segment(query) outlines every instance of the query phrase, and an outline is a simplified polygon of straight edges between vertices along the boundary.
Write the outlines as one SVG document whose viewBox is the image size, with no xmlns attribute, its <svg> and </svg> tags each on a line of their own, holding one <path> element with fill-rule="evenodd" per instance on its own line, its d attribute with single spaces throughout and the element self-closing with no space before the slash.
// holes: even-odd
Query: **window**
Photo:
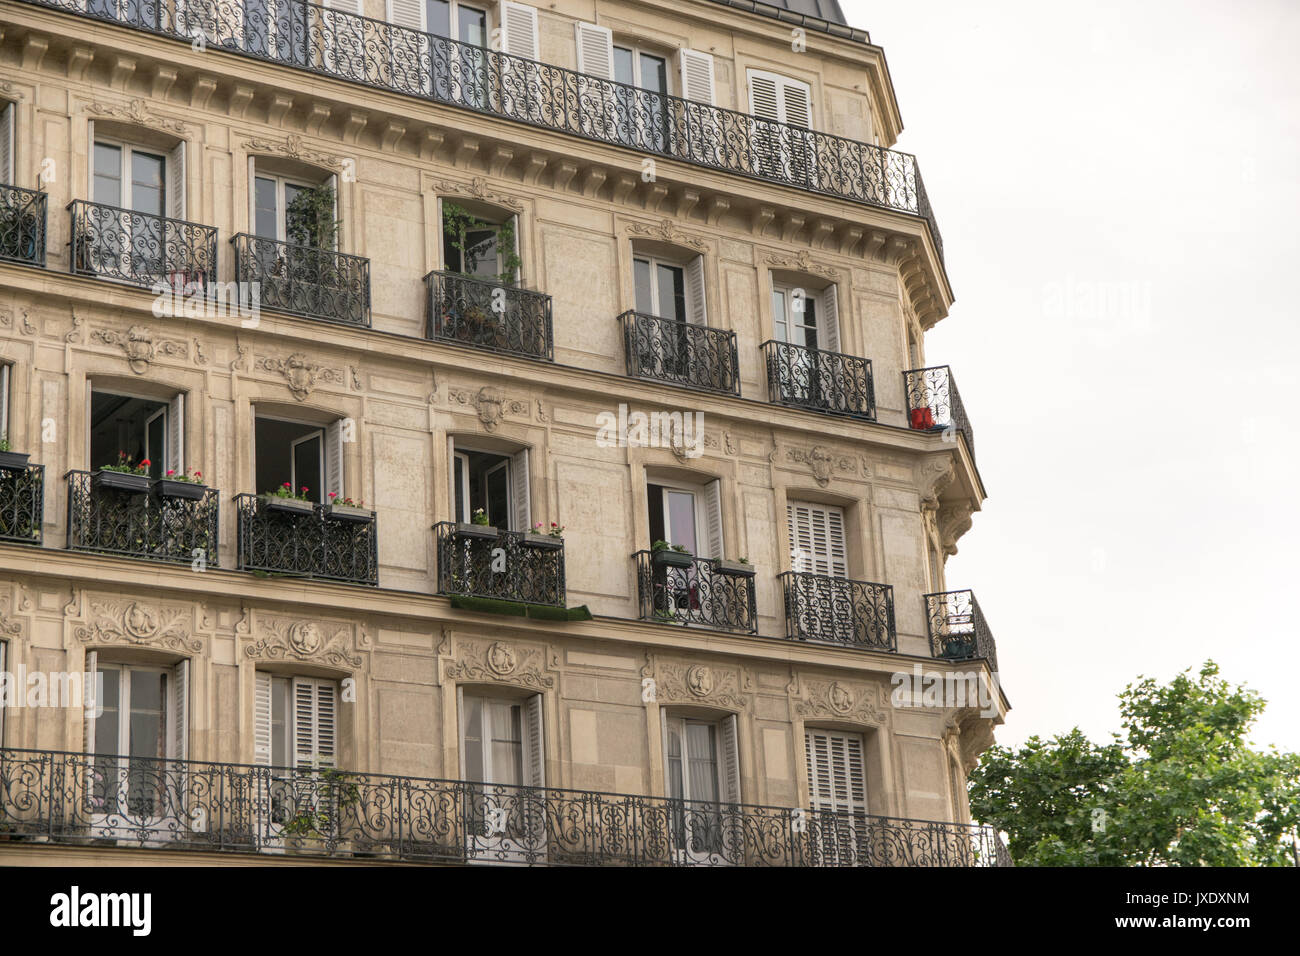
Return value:
<svg viewBox="0 0 1300 956">
<path fill-rule="evenodd" d="M 169 470 L 179 475 L 185 473 L 184 452 L 184 393 L 179 393 L 168 401 L 116 393 L 92 388 L 89 412 L 90 429 L 88 455 L 90 467 L 94 469 L 117 464 L 121 455 L 128 457 L 137 465 L 149 460 L 148 475 L 155 479 L 164 477 Z"/>
<path fill-rule="evenodd" d="M 851 864 L 859 855 L 858 840 L 868 832 L 863 819 L 868 811 L 863 737 L 858 734 L 808 728 L 805 734 L 805 751 L 811 808 L 815 814 L 824 815 L 817 828 L 818 839 L 811 843 L 816 862 L 825 865 Z"/>
<path fill-rule="evenodd" d="M 703 485 L 647 483 L 648 522 L 651 542 L 662 540 L 673 546 L 680 545 L 696 556 L 719 558 L 723 557 L 720 480 L 716 479 Z"/>
<path fill-rule="evenodd" d="M 692 862 L 730 862 L 717 856 L 735 845 L 734 841 L 726 840 L 725 828 L 734 816 L 720 812 L 719 804 L 740 804 L 740 782 L 736 716 L 731 714 L 721 721 L 676 716 L 665 712 L 663 728 L 666 791 L 669 799 L 682 802 L 673 811 L 674 846 L 678 855 Z"/>
<path fill-rule="evenodd" d="M 835 352 L 839 350 L 837 294 L 834 284 L 819 292 L 812 292 L 806 289 L 785 284 L 773 284 L 773 316 L 775 337 L 778 341 L 812 349 L 819 349 Z"/>
<path fill-rule="evenodd" d="M 5 705 L 3 700 L 0 700 L 0 748 L 4 748 Z M 0 641 L 0 674 L 6 674 L 6 655 L 7 645 L 5 641 Z"/>
<path fill-rule="evenodd" d="M 10 392 L 11 372 L 11 365 L 4 363 L 0 363 L 0 438 L 9 439 Z"/>
<path fill-rule="evenodd" d="M 786 504 L 791 553 L 791 566 L 793 571 L 842 578 L 847 577 L 843 510 L 839 507 L 808 502 L 791 501 Z"/>
<path fill-rule="evenodd" d="M 800 183 L 815 182 L 815 146 L 811 132 L 805 134 L 775 124 L 809 130 L 812 124 L 811 91 L 808 84 L 766 71 L 750 70 L 748 74 L 751 115 L 758 121 L 753 124 L 754 168 L 763 175 Z"/>
<path fill-rule="evenodd" d="M 340 499 L 344 498 L 343 439 L 343 421 L 338 420 L 324 426 L 258 415 L 254 430 L 255 485 L 257 494 L 271 493 L 288 482 L 295 495 L 303 494 L 316 503 L 328 503 L 331 491 Z"/>
<path fill-rule="evenodd" d="M 467 849 L 471 857 L 482 855 L 497 862 L 532 861 L 545 852 L 546 822 L 545 796 L 535 789 L 545 786 L 542 696 L 502 697 L 481 695 L 458 688 L 458 711 L 462 780 L 475 784 L 466 795 L 469 834 L 474 834 Z"/>
<path fill-rule="evenodd" d="M 255 730 L 254 734 L 255 762 L 260 765 L 317 769 L 336 767 L 337 747 L 337 682 L 318 678 L 278 676 L 259 671 L 255 676 Z"/>
<path fill-rule="evenodd" d="M 486 47 L 488 38 L 488 20 L 486 11 L 454 0 L 426 0 L 423 12 L 426 32 L 477 47 Z"/>
<path fill-rule="evenodd" d="M 120 211 L 100 210 L 84 216 L 79 225 L 78 247 L 74 250 L 78 270 L 120 278 L 163 277 L 169 236 L 162 217 L 185 219 L 184 184 L 184 141 L 167 151 L 95 134 L 94 123 L 90 124 L 92 155 L 90 173 L 90 201 Z"/>
<path fill-rule="evenodd" d="M 695 256 L 686 265 L 645 254 L 634 254 L 634 282 L 636 311 L 649 315 L 702 325 L 706 323 L 703 266 L 703 256 Z"/>
<path fill-rule="evenodd" d="M 518 219 L 514 216 L 494 217 L 491 212 L 483 210 L 481 216 L 477 204 L 463 205 L 459 200 L 445 199 L 441 201 L 443 231 L 443 257 L 445 270 L 493 282 L 514 283 L 519 279 L 517 241 Z"/>
<path fill-rule="evenodd" d="M 337 198 L 335 193 L 334 219 L 323 220 L 313 194 L 322 189 L 334 190 L 334 176 L 324 183 L 312 184 L 304 181 L 252 170 L 252 207 L 250 216 L 253 233 L 259 237 L 306 246 L 332 248 L 332 238 L 337 217 Z"/>
<path fill-rule="evenodd" d="M 16 185 L 15 154 L 16 141 L 15 136 L 15 118 L 16 108 L 13 102 L 5 102 L 0 107 L 0 184 Z"/>
<path fill-rule="evenodd" d="M 528 453 L 526 449 L 509 455 L 476 450 L 458 445 L 453 438 L 449 443 L 449 453 L 452 464 L 452 497 L 455 520 L 468 524 L 480 508 L 487 516 L 488 524 L 501 529 L 522 532 L 530 530 L 530 510 Z"/>
</svg>

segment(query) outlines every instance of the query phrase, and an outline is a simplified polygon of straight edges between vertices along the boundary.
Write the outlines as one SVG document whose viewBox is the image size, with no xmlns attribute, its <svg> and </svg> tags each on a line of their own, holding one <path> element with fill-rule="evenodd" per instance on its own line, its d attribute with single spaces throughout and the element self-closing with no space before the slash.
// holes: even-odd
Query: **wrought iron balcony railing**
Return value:
<svg viewBox="0 0 1300 956">
<path fill-rule="evenodd" d="M 619 317 L 623 325 L 627 374 L 633 377 L 739 396 L 740 388 L 736 336 L 734 332 L 628 310 Z"/>
<path fill-rule="evenodd" d="M 774 341 L 764 343 L 771 401 L 776 403 L 874 421 L 876 413 L 871 363 L 869 359 Z"/>
<path fill-rule="evenodd" d="M 429 338 L 472 346 L 476 348 L 553 361 L 552 300 L 549 295 L 452 272 L 434 271 L 425 276 Z"/>
<path fill-rule="evenodd" d="M 230 239 L 235 253 L 235 275 L 240 283 L 257 283 L 261 308 L 367 328 L 371 322 L 369 262 L 367 258 L 240 233 Z"/>
<path fill-rule="evenodd" d="M 972 591 L 963 590 L 924 595 L 932 656 L 949 660 L 986 659 L 992 672 L 998 673 L 995 641 Z"/>
<path fill-rule="evenodd" d="M 439 593 L 561 607 L 566 603 L 564 539 L 547 536 L 495 530 L 476 525 L 464 526 L 451 522 L 440 522 L 434 526 L 437 550 Z"/>
<path fill-rule="evenodd" d="M 824 575 L 798 572 L 786 572 L 779 575 L 783 585 L 788 638 L 832 643 L 892 652 L 897 650 L 893 590 L 891 586 Z"/>
<path fill-rule="evenodd" d="M 909 427 L 915 430 L 944 432 L 946 440 L 957 433 L 963 434 L 970 456 L 974 456 L 973 430 L 967 416 L 949 366 L 904 371 L 908 407 Z"/>
<path fill-rule="evenodd" d="M 16 466 L 0 464 L 0 540 L 41 545 L 43 533 L 43 496 L 44 466 L 31 464 Z"/>
<path fill-rule="evenodd" d="M 164 562 L 190 564 L 200 560 L 208 567 L 219 566 L 219 491 L 195 484 L 180 489 L 184 496 L 171 493 L 177 483 L 109 472 L 68 471 L 68 549 L 107 553 Z"/>
<path fill-rule="evenodd" d="M 67 207 L 71 214 L 70 269 L 75 274 L 109 279 L 149 287 L 161 283 L 181 291 L 208 289 L 216 279 L 217 228 L 82 200 L 74 200 Z"/>
<path fill-rule="evenodd" d="M 344 520 L 332 514 L 330 506 L 317 504 L 303 510 L 283 510 L 274 499 L 259 495 L 244 494 L 236 496 L 238 568 L 242 570 L 278 575 L 299 576 L 366 585 L 378 585 L 377 521 L 372 513 L 367 520 Z"/>
<path fill-rule="evenodd" d="M 914 156 L 825 133 L 654 92 L 309 3 L 287 1 L 269 9 L 264 0 L 207 0 L 200 4 L 181 4 L 160 0 L 24 0 L 31 3 L 192 43 L 201 34 L 207 46 L 360 84 L 425 99 L 724 172 L 909 214 L 925 221 L 941 258 L 942 240 Z"/>
<path fill-rule="evenodd" d="M 638 551 L 632 556 L 636 562 L 640 619 L 668 624 L 693 625 L 753 634 L 757 633 L 756 587 L 753 568 L 714 559 L 701 558 L 670 551 Z"/>
<path fill-rule="evenodd" d="M 46 259 L 47 193 L 14 186 L 0 184 L 0 260 L 5 260 L 44 267 Z"/>
<path fill-rule="evenodd" d="M 654 797 L 335 771 L 13 749 L 0 749 L 0 844 L 96 846 L 111 855 L 114 847 L 174 851 L 249 853 L 419 863 L 496 863 L 524 865 L 641 866 L 836 866 L 979 867 L 1013 865 L 1001 838 L 989 827 L 828 811 L 726 803 L 703 803 Z"/>
</svg>

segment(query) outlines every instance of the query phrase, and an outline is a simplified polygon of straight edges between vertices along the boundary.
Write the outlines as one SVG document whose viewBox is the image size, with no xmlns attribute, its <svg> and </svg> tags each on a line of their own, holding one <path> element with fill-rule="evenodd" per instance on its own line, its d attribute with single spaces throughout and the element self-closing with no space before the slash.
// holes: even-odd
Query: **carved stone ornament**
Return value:
<svg viewBox="0 0 1300 956">
<path fill-rule="evenodd" d="M 839 277 L 839 271 L 835 268 L 818 263 L 807 250 L 801 250 L 793 256 L 774 254 L 769 254 L 764 258 L 767 264 L 778 268 L 835 279 Z"/>
<path fill-rule="evenodd" d="M 202 648 L 202 640 L 192 634 L 192 612 L 190 608 L 155 606 L 138 602 L 110 602 L 90 601 L 90 621 L 77 627 L 74 632 L 76 639 L 84 644 L 121 644 L 158 647 L 179 651 L 199 652 Z"/>
<path fill-rule="evenodd" d="M 692 248 L 702 252 L 708 249 L 707 243 L 701 238 L 684 232 L 676 227 L 672 219 L 665 218 L 656 224 L 651 224 L 639 222 L 631 222 L 628 227 L 628 232 L 632 234 Z"/>
<path fill-rule="evenodd" d="M 919 464 L 917 479 L 921 492 L 922 503 L 929 508 L 937 508 L 939 496 L 955 477 L 955 469 L 952 457 L 945 454 L 927 457 Z"/>
<path fill-rule="evenodd" d="M 457 642 L 455 659 L 447 666 L 446 678 L 466 682 L 482 681 L 503 682 L 537 690 L 549 689 L 555 686 L 555 678 L 545 672 L 545 659 L 540 649 L 497 642 L 487 645 L 472 641 Z"/>
<path fill-rule="evenodd" d="M 311 393 L 319 382 L 342 385 L 344 381 L 341 371 L 324 367 L 311 362 L 304 353 L 297 352 L 280 359 L 264 358 L 258 362 L 258 367 L 283 375 L 290 390 L 297 400 L 304 401 Z"/>
<path fill-rule="evenodd" d="M 801 717 L 821 717 L 840 718 L 871 725 L 880 725 L 886 722 L 878 704 L 876 688 L 868 685 L 860 685 L 832 680 L 803 680 L 803 695 L 794 708 Z"/>
<path fill-rule="evenodd" d="M 461 389 L 450 389 L 448 395 L 449 400 L 462 405 L 473 405 L 480 421 L 488 431 L 493 431 L 507 412 L 515 416 L 521 415 L 527 417 L 531 407 L 529 403 L 518 400 L 506 400 L 500 389 L 492 386 L 484 386 L 475 393 Z"/>
<path fill-rule="evenodd" d="M 653 676 L 656 682 L 656 699 L 661 702 L 704 702 L 739 711 L 747 709 L 748 701 L 741 689 L 741 678 L 737 669 L 654 659 L 653 664 L 654 674 L 645 676 Z"/>
<path fill-rule="evenodd" d="M 949 556 L 957 554 L 956 542 L 971 528 L 974 506 L 969 500 L 944 506 L 938 513 L 937 525 L 944 553 Z"/>
<path fill-rule="evenodd" d="M 142 99 L 136 98 L 123 105 L 107 104 L 96 102 L 90 104 L 86 109 L 90 114 L 125 120 L 139 125 L 163 130 L 183 136 L 189 131 L 187 125 L 181 121 L 165 117 L 149 109 Z"/>
<path fill-rule="evenodd" d="M 300 660 L 340 668 L 359 668 L 363 662 L 361 656 L 355 653 L 352 626 L 345 623 L 272 617 L 259 618 L 255 639 L 245 641 L 243 652 L 245 658 L 268 660 Z"/>
<path fill-rule="evenodd" d="M 830 449 L 820 444 L 807 449 L 788 448 L 786 452 L 787 461 L 806 464 L 810 469 L 815 479 L 822 488 L 829 484 L 835 465 L 835 458 Z"/>
<path fill-rule="evenodd" d="M 142 375 L 148 371 L 151 364 L 158 356 L 181 357 L 188 357 L 187 345 L 183 341 L 171 339 L 155 339 L 151 330 L 147 326 L 135 325 L 129 328 L 126 333 L 111 329 L 99 329 L 94 332 L 92 337 L 108 345 L 117 346 L 123 350 L 130 368 L 136 375 Z"/>
<path fill-rule="evenodd" d="M 435 191 L 441 194 L 450 194 L 469 195 L 479 200 L 512 209 L 518 212 L 524 210 L 524 203 L 516 198 L 507 194 L 494 191 L 484 177 L 473 177 L 468 184 L 445 180 L 434 181 L 431 184 Z"/>
<path fill-rule="evenodd" d="M 706 698 L 713 690 L 715 685 L 712 671 L 709 667 L 702 665 L 692 665 L 686 673 L 686 687 L 695 696 L 699 698 Z"/>
<path fill-rule="evenodd" d="M 299 134 L 289 133 L 283 141 L 253 139 L 246 142 L 244 147 L 251 152 L 277 153 L 289 158 L 329 168 L 341 168 L 344 164 L 344 159 L 337 155 L 326 153 L 310 148 Z"/>
</svg>

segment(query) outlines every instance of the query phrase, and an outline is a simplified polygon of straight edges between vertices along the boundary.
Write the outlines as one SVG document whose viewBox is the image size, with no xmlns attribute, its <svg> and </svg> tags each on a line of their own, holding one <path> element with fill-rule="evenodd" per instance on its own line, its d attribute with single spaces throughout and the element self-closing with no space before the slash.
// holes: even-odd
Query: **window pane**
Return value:
<svg viewBox="0 0 1300 956">
<path fill-rule="evenodd" d="M 504 463 L 486 475 L 486 484 L 487 516 L 491 525 L 500 528 L 509 528 L 511 523 L 509 504 L 509 465 Z M 519 531 L 528 529 L 512 529 Z"/>
<path fill-rule="evenodd" d="M 487 33 L 485 12 L 462 6 L 458 8 L 458 39 L 463 43 L 481 47 L 486 45 L 486 39 Z"/>
<path fill-rule="evenodd" d="M 618 82 L 630 85 L 634 85 L 633 60 L 633 52 L 629 49 L 615 46 L 613 50 L 614 56 L 614 79 Z"/>
<path fill-rule="evenodd" d="M 716 750 L 716 729 L 713 725 L 688 721 L 686 725 L 689 772 L 690 799 L 694 800 L 715 801 L 719 800 L 717 755 Z"/>
<path fill-rule="evenodd" d="M 297 443 L 294 447 L 294 467 L 293 490 L 295 494 L 301 494 L 304 487 L 308 490 L 305 493 L 308 498 L 319 503 L 322 499 L 321 448 L 322 444 L 320 435 Z"/>
<path fill-rule="evenodd" d="M 427 0 L 426 11 L 427 24 L 426 25 L 428 32 L 440 37 L 450 37 L 450 0 Z"/>
<path fill-rule="evenodd" d="M 290 698 L 289 690 L 291 682 L 286 678 L 272 678 L 271 725 L 271 762 L 273 766 L 283 767 L 289 765 L 289 739 L 291 723 L 289 718 Z"/>
<path fill-rule="evenodd" d="M 668 764 L 668 797 L 679 799 L 684 798 L 681 745 L 681 739 L 678 729 L 678 720 L 670 722 L 667 730 L 668 748 L 667 760 Z"/>
<path fill-rule="evenodd" d="M 458 455 L 454 459 L 454 473 L 455 498 L 454 515 L 456 521 L 469 522 L 469 515 L 466 510 L 465 492 L 466 472 L 466 466 L 463 458 Z"/>
<path fill-rule="evenodd" d="M 257 176 L 255 184 L 255 221 L 254 228 L 255 234 L 261 237 L 273 239 L 278 238 L 277 226 L 276 184 L 275 180 Z"/>
<path fill-rule="evenodd" d="M 647 314 L 655 314 L 652 289 L 650 263 L 646 260 L 634 259 L 635 305 L 636 311 Z"/>
<path fill-rule="evenodd" d="M 166 415 L 157 415 L 148 422 L 147 431 L 147 445 L 146 450 L 150 465 L 148 471 L 150 477 L 157 479 L 163 477 L 163 466 L 166 459 Z"/>
<path fill-rule="evenodd" d="M 659 316 L 682 321 L 686 320 L 684 285 L 684 270 L 679 267 L 659 264 L 657 274 Z"/>
<path fill-rule="evenodd" d="M 119 754 L 119 745 L 120 692 L 121 673 L 117 668 L 99 667 L 99 673 L 103 676 L 102 713 L 96 720 L 94 748 L 96 753 Z"/>
<path fill-rule="evenodd" d="M 785 293 L 780 290 L 773 290 L 772 303 L 775 339 L 784 343 L 788 341 L 788 334 L 786 320 L 786 300 Z"/>
<path fill-rule="evenodd" d="M 502 701 L 491 701 L 487 707 L 490 714 L 492 738 L 492 780 L 487 782 L 504 785 L 518 785 L 522 783 L 522 758 L 521 709 L 520 705 Z"/>
<path fill-rule="evenodd" d="M 129 674 L 131 701 L 129 753 L 131 757 L 159 757 L 165 755 L 163 735 L 164 723 L 163 717 L 166 698 L 166 675 L 157 672 L 131 670 Z"/>
<path fill-rule="evenodd" d="M 164 215 L 164 179 L 165 163 L 163 157 L 140 152 L 132 152 L 132 207 L 135 211 L 152 215 Z"/>
<path fill-rule="evenodd" d="M 484 781 L 483 743 L 482 738 L 482 710 L 480 698 L 465 696 L 463 700 L 463 712 L 462 716 L 465 725 L 462 730 L 462 750 L 464 757 L 466 779 L 470 781 Z"/>
<path fill-rule="evenodd" d="M 683 546 L 693 554 L 697 553 L 696 543 L 695 510 L 695 496 L 689 492 L 665 491 L 668 513 L 668 541 L 670 545 Z"/>
<path fill-rule="evenodd" d="M 665 94 L 667 93 L 667 65 L 665 59 L 642 53 L 640 57 L 640 87 L 649 91 Z"/>
<path fill-rule="evenodd" d="M 469 254 L 467 258 L 475 264 L 472 274 L 484 278 L 494 279 L 500 274 L 497 246 L 497 234 L 495 229 L 488 230 L 472 230 L 467 232 L 465 244 Z"/>
<path fill-rule="evenodd" d="M 94 149 L 94 177 L 93 202 L 117 206 L 122 205 L 122 185 L 121 181 L 122 169 L 121 149 L 116 146 L 96 142 Z"/>
</svg>

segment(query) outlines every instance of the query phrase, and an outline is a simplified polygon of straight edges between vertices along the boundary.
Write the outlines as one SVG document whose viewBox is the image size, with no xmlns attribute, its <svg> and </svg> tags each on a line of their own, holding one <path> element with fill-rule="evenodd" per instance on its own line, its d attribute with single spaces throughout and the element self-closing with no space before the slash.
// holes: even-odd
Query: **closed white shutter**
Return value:
<svg viewBox="0 0 1300 956">
<path fill-rule="evenodd" d="M 273 679 L 269 673 L 256 672 L 254 690 L 254 764 L 265 766 L 271 765 L 273 752 L 272 731 Z"/>
<path fill-rule="evenodd" d="M 502 51 L 510 55 L 533 60 L 539 60 L 539 42 L 538 13 L 536 8 L 523 4 L 503 0 L 501 4 Z"/>
<path fill-rule="evenodd" d="M 168 470 L 174 471 L 177 476 L 183 476 L 185 472 L 184 442 L 185 438 L 185 393 L 177 393 L 170 402 L 167 415 L 168 433 L 164 473 Z"/>
<path fill-rule="evenodd" d="M 847 576 L 843 514 L 839 507 L 805 502 L 790 501 L 787 505 L 788 528 L 790 540 L 792 568 L 795 572 L 825 575 L 842 578 Z"/>
<path fill-rule="evenodd" d="M 690 323 L 700 325 L 707 325 L 707 314 L 703 256 L 699 255 L 693 258 L 686 268 L 685 273 L 687 308 L 687 318 Z"/>
<path fill-rule="evenodd" d="M 166 181 L 165 185 L 167 205 L 166 215 L 170 218 L 182 220 L 186 219 L 186 143 L 183 139 L 170 151 L 166 159 Z"/>
<path fill-rule="evenodd" d="M 681 86 L 683 98 L 689 100 L 715 106 L 715 84 L 714 61 L 712 55 L 691 49 L 680 49 Z"/>
<path fill-rule="evenodd" d="M 575 24 L 577 45 L 577 72 L 612 81 L 614 75 L 612 32 L 607 28 L 584 22 L 579 22 Z"/>
<path fill-rule="evenodd" d="M 791 125 L 810 129 L 812 124 L 811 107 L 811 94 L 809 85 L 786 79 L 781 82 L 782 120 Z"/>
<path fill-rule="evenodd" d="M 749 76 L 750 84 L 750 110 L 752 115 L 758 118 L 777 122 L 781 120 L 781 103 L 778 80 L 774 75 L 763 73 L 751 72 Z"/>
<path fill-rule="evenodd" d="M 325 474 L 326 504 L 330 501 L 329 494 L 334 493 L 340 502 L 345 497 L 344 486 L 344 466 L 342 425 L 344 421 L 340 419 L 332 422 L 327 426 L 325 436 Z"/>
<path fill-rule="evenodd" d="M 741 804 L 741 794 L 738 731 L 738 719 L 734 713 L 724 718 L 720 725 L 721 733 L 722 778 L 723 787 L 722 794 L 723 803 Z"/>
<path fill-rule="evenodd" d="M 840 352 L 840 340 L 838 324 L 837 286 L 831 285 L 821 292 L 818 298 L 818 317 L 820 347 L 824 350 L 834 352 Z"/>
<path fill-rule="evenodd" d="M 815 729 L 808 729 L 805 738 L 806 759 L 810 797 L 813 809 L 845 812 L 866 813 L 867 809 L 863 740 L 860 735 Z"/>
<path fill-rule="evenodd" d="M 15 147 L 15 105 L 7 102 L 0 110 L 0 183 L 15 185 L 14 153 Z"/>
<path fill-rule="evenodd" d="M 545 755 L 543 729 L 543 697 L 539 694 L 528 698 L 523 705 L 525 782 L 526 786 L 539 787 L 545 786 Z"/>
<path fill-rule="evenodd" d="M 706 553 L 699 556 L 720 559 L 725 558 L 721 500 L 721 479 L 714 479 L 705 486 L 704 502 L 707 531 Z"/>
<path fill-rule="evenodd" d="M 10 367 L 9 364 L 0 364 L 0 438 L 9 438 L 9 421 Z"/>
<path fill-rule="evenodd" d="M 512 531 L 525 532 L 530 531 L 530 481 L 528 459 L 528 450 L 526 449 L 514 454 L 511 459 L 512 503 Z"/>
<path fill-rule="evenodd" d="M 326 8 L 337 10 L 348 13 L 357 14 L 362 14 L 362 0 L 322 0 L 323 4 Z"/>
<path fill-rule="evenodd" d="M 85 670 L 84 679 L 87 683 L 83 690 L 83 752 L 92 755 L 95 751 L 96 729 L 96 708 L 101 707 L 103 702 L 98 693 L 98 674 L 97 651 L 88 651 L 85 657 Z"/>
<path fill-rule="evenodd" d="M 387 0 L 387 20 L 395 25 L 422 32 L 426 31 L 425 20 L 425 4 L 420 0 Z"/>
<path fill-rule="evenodd" d="M 95 135 L 95 121 L 92 119 L 87 122 L 88 135 L 87 190 L 86 195 L 93 201 L 95 195 L 94 186 L 94 171 Z"/>
<path fill-rule="evenodd" d="M 336 698 L 334 681 L 295 677 L 292 682 L 294 766 L 317 769 L 336 766 Z"/>
<path fill-rule="evenodd" d="M 167 754 L 170 759 L 188 760 L 188 750 L 189 724 L 188 720 L 190 677 L 190 661 L 186 659 L 177 664 L 172 670 L 172 688 L 168 721 L 168 731 Z"/>
</svg>

